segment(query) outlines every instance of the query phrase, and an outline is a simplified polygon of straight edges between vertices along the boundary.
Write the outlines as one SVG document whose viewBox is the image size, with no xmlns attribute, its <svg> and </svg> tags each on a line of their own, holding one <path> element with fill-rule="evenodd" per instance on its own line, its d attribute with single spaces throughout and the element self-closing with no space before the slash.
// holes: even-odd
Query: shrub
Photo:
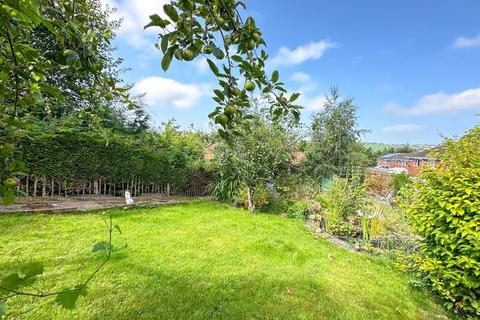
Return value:
<svg viewBox="0 0 480 320">
<path fill-rule="evenodd" d="M 268 190 L 264 187 L 260 186 L 255 189 L 254 197 L 254 202 L 257 210 L 258 209 L 264 209 L 269 205 L 270 201 L 270 194 Z M 247 189 L 248 188 L 244 187 L 238 191 L 237 199 L 236 200 L 238 205 L 239 205 L 248 209 L 248 194 Z"/>
<path fill-rule="evenodd" d="M 436 168 L 426 168 L 418 181 L 415 182 L 406 204 L 406 208 L 419 235 L 423 237 L 419 252 L 412 257 L 410 267 L 414 267 L 446 301 L 446 306 L 462 312 L 473 318 L 480 316 L 480 147 L 480 126 L 477 126 L 458 141 L 447 141 L 442 161 Z"/>
<path fill-rule="evenodd" d="M 330 184 L 325 192 L 320 194 L 317 199 L 321 205 L 324 212 L 326 223 L 326 229 L 329 230 L 329 225 L 341 220 L 345 220 L 348 215 L 355 214 L 360 207 L 361 202 L 365 195 L 365 190 L 360 184 L 354 181 L 349 182 L 347 179 L 341 178 L 335 178 Z"/>
<path fill-rule="evenodd" d="M 356 233 L 355 227 L 349 223 L 344 221 L 338 221 L 330 225 L 330 229 L 329 230 L 333 235 L 345 237 L 353 237 Z"/>
<path fill-rule="evenodd" d="M 282 195 L 278 193 L 270 197 L 270 200 L 264 211 L 271 213 L 273 213 L 278 214 L 287 212 L 288 207 L 289 205 L 289 201 Z"/>
<path fill-rule="evenodd" d="M 258 209 L 262 209 L 267 207 L 270 201 L 270 194 L 268 190 L 264 187 L 259 187 L 255 190 L 254 197 L 256 206 Z"/>
<path fill-rule="evenodd" d="M 295 201 L 288 207 L 287 211 L 288 217 L 293 218 L 299 219 L 300 218 L 306 219 L 308 217 L 309 213 L 309 207 L 307 202 L 303 201 Z"/>
<path fill-rule="evenodd" d="M 399 194 L 404 187 L 411 183 L 411 181 L 408 174 L 404 172 L 396 174 L 394 174 L 389 184 L 391 188 L 392 188 L 395 195 Z"/>
</svg>

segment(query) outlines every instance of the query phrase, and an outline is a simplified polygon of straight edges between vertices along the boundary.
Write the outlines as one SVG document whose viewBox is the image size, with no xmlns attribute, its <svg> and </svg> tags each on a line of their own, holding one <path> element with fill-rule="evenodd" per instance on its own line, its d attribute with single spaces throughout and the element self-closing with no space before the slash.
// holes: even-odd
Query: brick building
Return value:
<svg viewBox="0 0 480 320">
<path fill-rule="evenodd" d="M 427 156 L 430 150 L 421 151 L 412 153 L 397 153 L 389 154 L 382 156 L 377 159 L 377 168 L 393 169 L 400 168 L 406 169 L 409 175 L 415 176 L 419 174 L 422 167 L 427 164 L 434 165 L 439 161 L 437 158 Z"/>
</svg>

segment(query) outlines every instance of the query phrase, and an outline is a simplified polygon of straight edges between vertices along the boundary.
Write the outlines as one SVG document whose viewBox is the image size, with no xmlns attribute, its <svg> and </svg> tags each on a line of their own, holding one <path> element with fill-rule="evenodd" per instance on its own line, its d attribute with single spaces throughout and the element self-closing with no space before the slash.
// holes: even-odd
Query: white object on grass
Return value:
<svg viewBox="0 0 480 320">
<path fill-rule="evenodd" d="M 133 198 L 132 198 L 130 193 L 127 189 L 125 192 L 125 196 L 126 204 L 133 204 L 134 202 Z"/>
</svg>

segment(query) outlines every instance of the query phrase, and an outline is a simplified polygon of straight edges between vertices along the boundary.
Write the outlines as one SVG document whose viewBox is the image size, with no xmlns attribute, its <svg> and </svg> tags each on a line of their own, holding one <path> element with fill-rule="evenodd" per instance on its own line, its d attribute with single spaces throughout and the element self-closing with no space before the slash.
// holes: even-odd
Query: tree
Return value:
<svg viewBox="0 0 480 320">
<path fill-rule="evenodd" d="M 297 138 L 294 132 L 286 125 L 276 121 L 269 121 L 264 113 L 255 112 L 251 114 L 255 121 L 256 125 L 250 129 L 243 129 L 240 137 L 234 137 L 229 144 L 220 141 L 215 150 L 216 171 L 219 176 L 214 189 L 214 194 L 224 199 L 231 199 L 237 196 L 241 188 L 246 190 L 249 210 L 253 212 L 256 208 L 256 194 L 258 190 L 264 189 L 267 183 L 276 183 L 278 179 L 291 171 L 297 143 Z"/>
<path fill-rule="evenodd" d="M 221 127 L 218 132 L 221 137 L 228 139 L 235 135 L 241 134 L 242 130 L 238 129 L 239 125 L 248 126 L 253 123 L 253 119 L 248 111 L 251 106 L 248 94 L 254 92 L 256 88 L 268 99 L 271 116 L 276 118 L 291 115 L 298 121 L 301 107 L 293 103 L 299 96 L 298 92 L 287 97 L 283 84 L 279 79 L 279 72 L 274 70 L 269 77 L 265 70 L 265 63 L 268 57 L 266 51 L 260 48 L 265 45 L 261 32 L 252 17 L 243 18 L 238 11 L 240 7 L 246 8 L 242 1 L 228 0 L 179 0 L 164 5 L 164 12 L 161 16 L 157 14 L 150 16 L 151 21 L 144 28 L 159 27 L 163 30 L 159 35 L 160 40 L 157 46 L 164 54 L 161 65 L 164 71 L 168 70 L 172 59 L 190 61 L 202 55 L 206 60 L 213 74 L 218 78 L 219 89 L 215 89 L 213 99 L 217 105 L 215 109 L 209 116 Z"/>
<path fill-rule="evenodd" d="M 124 90 L 111 75 L 105 62 L 106 52 L 102 51 L 102 44 L 109 43 L 113 36 L 108 23 L 98 24 L 102 17 L 94 11 L 98 8 L 98 1 L 83 0 L 51 1 L 42 0 L 20 1 L 7 0 L 1 2 L 0 11 L 0 86 L 0 104 L 2 108 L 0 115 L 0 181 L 4 182 L 0 190 L 0 196 L 5 203 L 11 203 L 15 198 L 13 181 L 18 181 L 17 177 L 22 174 L 23 166 L 13 158 L 15 146 L 15 132 L 29 128 L 28 119 L 50 114 L 52 110 L 51 101 L 62 102 L 65 98 L 58 82 L 49 78 L 57 70 L 65 70 L 60 72 L 72 78 L 71 83 L 78 79 L 91 79 L 87 86 L 83 86 L 79 92 L 82 97 L 88 97 L 89 101 L 103 101 L 107 97 L 116 97 L 120 99 L 129 99 Z M 43 41 L 35 41 L 42 38 L 52 44 L 46 52 L 39 44 Z M 97 29 L 89 29 L 96 25 Z"/>
<path fill-rule="evenodd" d="M 323 178 L 333 175 L 337 175 L 343 177 L 350 177 L 355 169 L 361 168 L 369 161 L 359 140 L 364 131 L 358 128 L 357 106 L 353 104 L 353 99 L 349 98 L 342 100 L 339 92 L 337 88 L 332 88 L 329 96 L 326 97 L 325 108 L 320 112 L 313 115 L 311 127 L 311 141 L 306 151 L 306 158 L 304 165 L 307 174 L 315 178 Z"/>
</svg>

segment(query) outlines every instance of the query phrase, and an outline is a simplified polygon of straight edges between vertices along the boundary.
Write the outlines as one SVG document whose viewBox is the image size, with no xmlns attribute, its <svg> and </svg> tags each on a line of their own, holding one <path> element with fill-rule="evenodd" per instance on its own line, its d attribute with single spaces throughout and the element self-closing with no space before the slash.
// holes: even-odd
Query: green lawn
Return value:
<svg viewBox="0 0 480 320">
<path fill-rule="evenodd" d="M 441 306 L 426 294 L 411 288 L 405 275 L 394 269 L 390 262 L 337 248 L 322 239 L 317 239 L 303 227 L 302 222 L 264 214 L 252 215 L 246 211 L 211 202 L 197 202 L 189 204 L 158 207 L 153 209 L 115 210 L 116 220 L 124 233 L 114 235 L 114 245 L 128 244 L 128 248 L 114 254 L 113 258 L 90 283 L 87 295 L 79 298 L 76 308 L 72 310 L 64 309 L 55 303 L 53 297 L 41 300 L 21 297 L 9 300 L 6 305 L 8 311 L 14 313 L 26 312 L 18 318 L 37 319 L 291 319 L 447 319 Z M 45 272 L 35 284 L 39 288 L 62 289 L 84 281 L 101 260 L 101 254 L 90 253 L 92 244 L 106 238 L 105 226 L 99 213 L 73 215 L 14 215 L 0 217 L 0 279 L 17 270 L 23 263 L 40 261 L 45 265 Z"/>
</svg>

